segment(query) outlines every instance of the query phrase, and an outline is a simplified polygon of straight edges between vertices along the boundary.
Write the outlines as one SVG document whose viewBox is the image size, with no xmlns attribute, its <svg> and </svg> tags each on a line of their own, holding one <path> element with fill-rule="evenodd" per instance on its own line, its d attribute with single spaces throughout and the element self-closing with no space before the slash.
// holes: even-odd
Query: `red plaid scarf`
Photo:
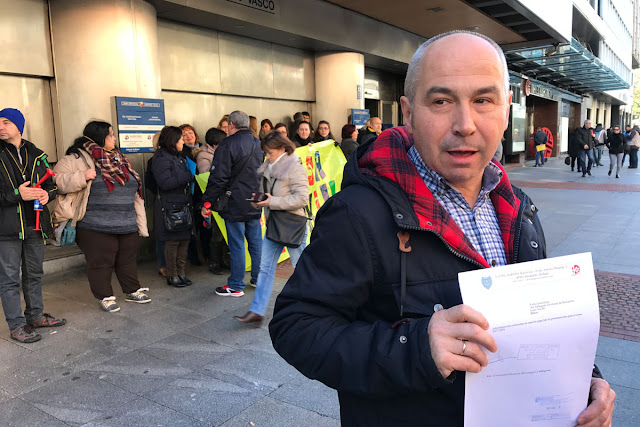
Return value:
<svg viewBox="0 0 640 427">
<path fill-rule="evenodd" d="M 359 160 L 358 165 L 361 172 L 366 175 L 383 177 L 399 185 L 407 196 L 419 221 L 420 227 L 433 231 L 443 238 L 450 247 L 462 255 L 488 268 L 488 262 L 473 247 L 469 240 L 448 213 L 433 196 L 406 153 L 414 144 L 412 136 L 407 133 L 404 127 L 395 127 L 380 134 L 366 153 Z M 515 259 L 513 251 L 517 217 L 521 203 L 514 193 L 506 173 L 499 163 L 494 162 L 503 172 L 502 180 L 490 194 L 502 233 L 508 263 L 513 263 Z"/>
<path fill-rule="evenodd" d="M 132 168 L 130 163 L 120 150 L 116 148 L 110 152 L 106 151 L 96 143 L 88 140 L 84 145 L 85 150 L 91 155 L 100 169 L 102 177 L 107 186 L 109 192 L 113 191 L 116 182 L 123 186 L 130 179 L 130 174 L 135 178 L 138 183 L 138 195 L 143 198 L 142 192 L 141 179 L 137 172 Z"/>
</svg>

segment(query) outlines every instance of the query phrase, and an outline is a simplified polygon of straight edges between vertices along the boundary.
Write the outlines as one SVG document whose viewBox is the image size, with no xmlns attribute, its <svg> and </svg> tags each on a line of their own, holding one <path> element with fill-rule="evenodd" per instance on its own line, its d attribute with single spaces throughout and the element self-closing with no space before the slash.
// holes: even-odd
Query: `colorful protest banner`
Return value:
<svg viewBox="0 0 640 427">
<path fill-rule="evenodd" d="M 340 191 L 343 175 L 343 170 L 346 160 L 340 148 L 336 146 L 333 140 L 328 140 L 297 148 L 295 152 L 307 169 L 307 175 L 309 182 L 309 208 L 314 218 L 318 211 L 329 198 Z M 209 173 L 196 174 L 196 181 L 203 193 L 206 189 Z M 227 242 L 227 237 L 225 223 L 218 213 L 212 212 L 213 217 Z M 245 242 L 247 272 L 251 266 L 249 253 Z M 279 263 L 285 260 L 290 256 L 285 248 L 279 259 Z M 262 215 L 261 222 L 263 237 L 266 232 L 266 225 L 264 215 Z M 309 240 L 314 223 L 312 219 L 309 224 L 308 240 Z"/>
</svg>

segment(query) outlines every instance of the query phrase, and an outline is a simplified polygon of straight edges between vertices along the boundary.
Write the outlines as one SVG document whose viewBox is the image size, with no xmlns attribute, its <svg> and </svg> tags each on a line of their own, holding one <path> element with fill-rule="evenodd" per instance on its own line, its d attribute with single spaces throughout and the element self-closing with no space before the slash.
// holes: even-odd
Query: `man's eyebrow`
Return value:
<svg viewBox="0 0 640 427">
<path fill-rule="evenodd" d="M 424 97 L 429 97 L 436 94 L 442 94 L 446 95 L 455 96 L 455 92 L 451 89 L 446 87 L 434 86 L 429 88 Z M 501 89 L 495 85 L 490 86 L 482 87 L 477 89 L 473 92 L 473 96 L 477 96 L 485 94 L 501 94 Z"/>
</svg>

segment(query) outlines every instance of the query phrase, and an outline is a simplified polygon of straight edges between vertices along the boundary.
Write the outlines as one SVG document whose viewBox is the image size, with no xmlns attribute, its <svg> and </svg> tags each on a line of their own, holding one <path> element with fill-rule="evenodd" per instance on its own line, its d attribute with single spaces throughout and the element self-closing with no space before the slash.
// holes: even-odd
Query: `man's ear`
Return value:
<svg viewBox="0 0 640 427">
<path fill-rule="evenodd" d="M 513 93 L 510 89 L 507 99 L 506 106 L 505 129 L 504 127 L 504 131 L 505 130 L 507 129 L 509 125 L 510 107 L 512 101 Z"/>
<path fill-rule="evenodd" d="M 412 116 L 411 104 L 409 100 L 406 96 L 401 96 L 400 100 L 402 112 L 404 120 L 404 124 L 408 132 L 412 134 L 412 125 L 411 114 Z"/>
</svg>

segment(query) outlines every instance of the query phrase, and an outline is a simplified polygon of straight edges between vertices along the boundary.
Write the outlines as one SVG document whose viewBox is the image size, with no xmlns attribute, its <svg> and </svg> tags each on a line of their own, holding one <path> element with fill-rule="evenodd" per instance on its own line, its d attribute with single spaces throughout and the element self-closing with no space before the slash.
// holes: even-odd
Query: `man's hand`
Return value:
<svg viewBox="0 0 640 427">
<path fill-rule="evenodd" d="M 23 201 L 29 201 L 37 199 L 43 200 L 41 199 L 45 195 L 48 202 L 48 195 L 46 191 L 40 188 L 30 187 L 30 181 L 27 181 L 19 186 L 18 190 L 21 197 Z"/>
<path fill-rule="evenodd" d="M 96 178 L 96 172 L 94 168 L 85 170 L 84 175 L 86 181 L 88 181 Z"/>
<path fill-rule="evenodd" d="M 614 408 L 614 403 L 616 398 L 616 394 L 610 387 L 607 381 L 597 378 L 592 378 L 589 397 L 589 405 L 578 417 L 577 421 L 579 426 L 594 427 L 610 427 L 612 424 L 612 416 Z"/>
<path fill-rule="evenodd" d="M 206 208 L 203 206 L 201 209 L 201 215 L 206 218 L 207 217 L 211 214 L 211 210 Z"/>
<path fill-rule="evenodd" d="M 479 312 L 466 305 L 459 305 L 454 307 L 434 313 L 430 320 L 428 327 L 429 342 L 433 359 L 441 375 L 446 378 L 455 370 L 473 372 L 477 373 L 488 364 L 488 360 L 480 345 L 492 352 L 497 352 L 497 346 L 494 339 L 487 331 L 489 324 L 485 317 Z"/>
<path fill-rule="evenodd" d="M 38 197 L 38 198 L 43 206 L 47 204 L 49 200 L 49 197 L 48 192 L 44 191 L 44 194 Z"/>
<path fill-rule="evenodd" d="M 588 144 L 585 144 L 583 148 L 586 150 L 590 149 L 589 148 Z"/>
</svg>

